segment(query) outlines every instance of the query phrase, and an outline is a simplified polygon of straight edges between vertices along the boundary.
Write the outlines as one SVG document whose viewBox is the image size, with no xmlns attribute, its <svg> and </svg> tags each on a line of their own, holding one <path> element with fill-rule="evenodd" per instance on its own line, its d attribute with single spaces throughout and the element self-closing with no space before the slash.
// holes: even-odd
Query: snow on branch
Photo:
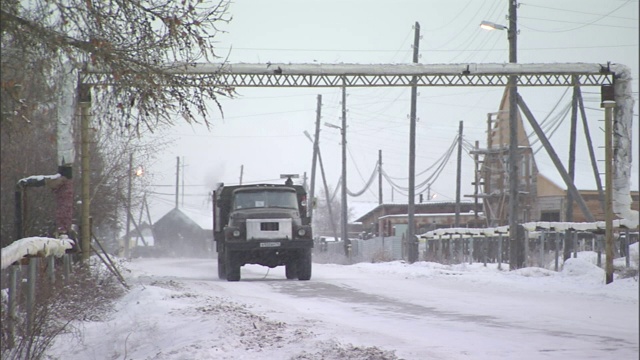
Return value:
<svg viewBox="0 0 640 360">
<path fill-rule="evenodd" d="M 48 256 L 53 256 L 60 257 L 64 255 L 66 250 L 71 248 L 75 243 L 64 234 L 60 239 L 41 237 L 30 237 L 21 239 L 14 242 L 1 250 L 1 269 L 4 269 L 28 255 L 47 257 Z"/>
</svg>

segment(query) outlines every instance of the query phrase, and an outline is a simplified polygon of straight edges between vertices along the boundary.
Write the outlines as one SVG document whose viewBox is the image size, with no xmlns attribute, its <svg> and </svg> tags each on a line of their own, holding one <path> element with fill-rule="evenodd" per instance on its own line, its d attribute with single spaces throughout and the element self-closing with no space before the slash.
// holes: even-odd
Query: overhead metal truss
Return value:
<svg viewBox="0 0 640 360">
<path fill-rule="evenodd" d="M 511 75 L 517 75 L 518 86 L 571 86 L 575 84 L 582 86 L 613 85 L 616 65 L 585 64 L 581 63 L 563 64 L 449 64 L 445 65 L 411 64 L 269 64 L 207 64 L 175 65 L 166 69 L 166 74 L 189 75 L 215 87 L 342 87 L 383 87 L 434 86 L 453 87 L 466 86 L 502 87 L 506 86 Z M 108 72 L 90 68 L 82 72 L 82 81 L 86 84 L 114 84 L 113 80 Z"/>
</svg>

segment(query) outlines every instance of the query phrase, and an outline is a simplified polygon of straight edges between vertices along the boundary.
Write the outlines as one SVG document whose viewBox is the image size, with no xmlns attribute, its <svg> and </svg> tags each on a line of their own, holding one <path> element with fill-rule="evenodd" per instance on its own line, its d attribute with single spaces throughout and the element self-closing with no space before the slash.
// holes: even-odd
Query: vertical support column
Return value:
<svg viewBox="0 0 640 360">
<path fill-rule="evenodd" d="M 501 270 L 502 270 L 502 254 L 503 240 L 503 236 L 501 233 L 498 237 L 498 269 Z"/>
<path fill-rule="evenodd" d="M 559 268 L 559 262 L 558 264 L 559 258 L 558 260 L 559 254 L 560 233 L 561 232 L 557 231 L 554 233 L 556 234 L 555 241 L 555 245 L 554 264 L 554 270 L 557 272 Z"/>
<path fill-rule="evenodd" d="M 71 270 L 70 257 L 68 254 L 64 254 L 63 257 L 63 273 L 64 277 L 65 285 L 69 283 Z"/>
<path fill-rule="evenodd" d="M 540 233 L 539 240 L 540 245 L 539 250 L 539 266 L 543 268 L 545 268 L 544 254 L 544 247 L 546 231 L 543 231 Z"/>
<path fill-rule="evenodd" d="M 348 237 L 348 219 L 347 190 L 347 157 L 346 152 L 347 146 L 346 133 L 347 129 L 346 108 L 346 78 L 343 78 L 342 97 L 342 124 L 341 128 L 342 142 L 342 170 L 341 215 L 341 235 L 345 248 L 345 254 L 347 258 L 351 258 L 351 243 Z"/>
<path fill-rule="evenodd" d="M 313 146 L 312 165 L 311 169 L 310 190 L 308 205 L 307 207 L 308 211 L 308 215 L 311 220 L 312 225 L 313 223 L 313 214 L 315 202 L 315 190 L 316 168 L 317 161 L 319 149 L 319 142 L 320 122 L 321 116 L 322 98 L 322 94 L 317 94 L 317 100 L 316 119 Z"/>
<path fill-rule="evenodd" d="M 51 284 L 55 284 L 55 257 L 53 256 L 49 256 L 45 259 L 47 259 L 47 268 L 48 274 Z"/>
<path fill-rule="evenodd" d="M 412 263 L 418 260 L 418 248 L 415 236 L 415 222 L 414 218 L 415 210 L 415 158 L 417 110 L 417 77 L 413 76 L 411 82 L 412 83 L 411 90 L 410 125 L 409 159 L 408 202 L 408 226 L 407 233 L 408 255 L 408 261 Z M 416 21 L 414 28 L 413 63 L 418 63 L 418 54 L 420 34 L 420 25 Z"/>
<path fill-rule="evenodd" d="M 460 120 L 459 125 L 458 141 L 457 148 L 457 160 L 456 193 L 455 214 L 454 223 L 454 227 L 460 227 L 460 208 L 461 186 L 461 172 L 462 150 L 463 123 L 464 122 Z"/>
<path fill-rule="evenodd" d="M 36 293 L 37 271 L 39 259 L 34 257 L 29 259 L 28 271 L 27 290 L 27 334 L 32 335 L 32 331 L 34 324 L 35 299 Z"/>
<path fill-rule="evenodd" d="M 10 268 L 9 290 L 8 307 L 7 329 L 8 333 L 7 340 L 7 347 L 12 349 L 15 345 L 15 330 L 17 311 L 18 291 L 18 275 L 20 267 L 15 265 Z"/>
<path fill-rule="evenodd" d="M 520 246 L 522 246 L 522 239 L 518 238 L 519 233 L 517 230 L 519 210 L 519 171 L 518 130 L 517 85 L 518 79 L 516 75 L 509 75 L 509 154 L 508 158 L 509 170 L 509 214 L 510 262 L 510 270 L 517 269 L 520 265 L 517 260 Z M 514 0 L 509 0 L 509 24 L 508 28 L 509 50 L 509 63 L 517 63 L 517 2 Z"/>
<path fill-rule="evenodd" d="M 80 83 L 78 91 L 78 100 L 81 111 L 81 196 L 82 200 L 81 215 L 81 242 L 82 260 L 86 261 L 90 258 L 91 251 L 90 247 L 91 239 L 90 206 L 91 199 L 90 192 L 90 156 L 89 152 L 90 136 L 89 132 L 90 126 L 91 94 L 91 90 L 89 85 Z"/>
<path fill-rule="evenodd" d="M 382 180 L 382 150 L 378 150 L 378 194 L 378 205 L 382 205 L 383 201 Z"/>
<path fill-rule="evenodd" d="M 126 232 L 124 238 L 124 257 L 128 260 L 130 253 L 130 233 L 131 229 L 130 225 L 132 221 L 131 210 L 132 183 L 133 169 L 133 164 L 132 166 L 133 159 L 133 155 L 134 154 L 130 153 L 129 160 L 127 182 L 128 180 L 127 195 L 127 201 L 126 224 Z M 176 185 L 176 202 L 175 204 L 177 209 L 178 203 L 178 189 Z"/>
<path fill-rule="evenodd" d="M 613 99 L 608 99 L 608 90 L 605 90 L 606 86 L 603 86 L 603 100 L 602 105 L 605 109 L 605 223 L 606 227 L 605 234 L 605 284 L 613 283 L 613 266 L 614 250 L 613 227 L 613 207 L 612 203 L 613 193 L 613 150 L 612 146 L 613 120 L 613 110 L 615 106 Z"/>
</svg>

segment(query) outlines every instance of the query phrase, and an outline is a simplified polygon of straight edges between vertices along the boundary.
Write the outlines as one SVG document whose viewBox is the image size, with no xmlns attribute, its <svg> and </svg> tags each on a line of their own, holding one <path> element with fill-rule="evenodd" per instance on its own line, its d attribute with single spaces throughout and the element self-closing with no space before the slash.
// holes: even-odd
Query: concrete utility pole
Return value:
<svg viewBox="0 0 640 360">
<path fill-rule="evenodd" d="M 179 207 L 179 198 L 180 170 L 180 157 L 176 157 L 177 162 L 176 169 L 176 174 L 175 203 L 175 208 L 178 209 Z"/>
<path fill-rule="evenodd" d="M 578 98 L 579 88 L 576 83 L 577 77 L 573 75 L 572 80 L 574 84 L 573 88 L 572 105 L 571 115 L 569 152 L 568 173 L 571 181 L 575 183 L 575 166 L 576 148 L 577 126 Z M 573 246 L 573 241 L 569 241 L 572 237 L 573 230 L 567 230 L 565 233 L 565 241 L 563 255 L 564 262 L 565 261 L 570 258 Z M 571 192 L 567 191 L 566 214 L 565 221 L 569 222 L 573 222 L 573 208 L 574 200 Z"/>
<path fill-rule="evenodd" d="M 91 104 L 91 95 L 90 86 L 85 84 L 80 84 L 78 92 L 78 101 L 81 111 L 81 197 L 82 201 L 81 214 L 81 243 L 82 259 L 84 263 L 89 259 L 91 252 L 90 246 L 91 244 L 91 230 L 90 207 L 91 198 L 90 193 L 90 156 L 89 151 L 90 137 L 89 133 Z"/>
<path fill-rule="evenodd" d="M 315 131 L 313 143 L 312 168 L 311 166 L 310 193 L 310 203 L 308 207 L 308 213 L 313 222 L 313 215 L 315 196 L 316 165 L 318 156 L 319 144 L 320 123 L 321 115 L 322 99 L 322 95 L 318 93 L 317 98 L 317 105 L 316 118 Z"/>
<path fill-rule="evenodd" d="M 239 180 L 239 185 L 242 185 L 243 177 L 243 167 L 245 166 L 241 165 Z"/>
<path fill-rule="evenodd" d="M 518 129 L 518 125 L 517 116 L 518 112 L 517 99 L 517 85 L 518 77 L 515 75 L 509 75 L 509 154 L 508 158 L 509 172 L 509 217 L 510 259 L 510 270 L 518 268 L 517 255 L 519 253 L 518 249 L 523 246 L 523 239 L 518 238 L 517 225 L 518 227 L 519 195 L 519 169 L 518 162 L 519 158 Z M 508 28 L 509 52 L 509 63 L 517 63 L 517 4 L 516 0 L 508 0 L 509 4 L 509 24 Z"/>
<path fill-rule="evenodd" d="M 614 250 L 613 227 L 613 207 L 612 203 L 613 199 L 613 143 L 612 139 L 613 131 L 613 110 L 615 106 L 611 87 L 602 86 L 602 106 L 605 110 L 605 228 L 605 252 L 606 256 L 605 263 L 605 284 L 613 283 L 613 266 Z"/>
<path fill-rule="evenodd" d="M 463 121 L 460 121 L 459 124 L 458 144 L 457 165 L 456 190 L 455 218 L 454 223 L 455 228 L 460 226 L 460 215 L 461 181 L 461 165 L 462 153 L 463 125 Z"/>
<path fill-rule="evenodd" d="M 341 128 L 342 142 L 342 189 L 341 204 L 342 208 L 341 215 L 341 235 L 345 248 L 345 254 L 349 259 L 351 255 L 351 243 L 348 237 L 348 223 L 347 188 L 347 171 L 346 160 L 347 162 L 346 146 L 347 142 L 346 137 L 347 124 L 346 115 L 346 86 L 342 86 L 342 124 Z"/>
<path fill-rule="evenodd" d="M 417 77 L 412 77 L 411 96 L 410 123 L 409 163 L 408 218 L 407 238 L 408 253 L 408 261 L 412 263 L 418 260 L 418 244 L 415 238 L 415 223 L 414 219 L 415 209 L 415 156 L 416 138 L 417 86 Z M 416 21 L 414 28 L 413 63 L 418 63 L 418 57 L 420 34 L 420 25 Z"/>
</svg>

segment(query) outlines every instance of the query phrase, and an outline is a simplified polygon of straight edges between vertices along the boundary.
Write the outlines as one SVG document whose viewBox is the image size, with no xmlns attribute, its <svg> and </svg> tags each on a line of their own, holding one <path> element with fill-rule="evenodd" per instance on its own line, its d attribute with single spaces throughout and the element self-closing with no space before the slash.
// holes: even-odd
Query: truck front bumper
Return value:
<svg viewBox="0 0 640 360">
<path fill-rule="evenodd" d="M 226 249 L 233 251 L 244 250 L 275 250 L 300 249 L 313 248 L 313 240 L 310 239 L 306 240 L 298 240 L 276 239 L 271 239 L 267 240 L 260 240 L 238 241 L 227 241 L 225 244 Z"/>
</svg>

